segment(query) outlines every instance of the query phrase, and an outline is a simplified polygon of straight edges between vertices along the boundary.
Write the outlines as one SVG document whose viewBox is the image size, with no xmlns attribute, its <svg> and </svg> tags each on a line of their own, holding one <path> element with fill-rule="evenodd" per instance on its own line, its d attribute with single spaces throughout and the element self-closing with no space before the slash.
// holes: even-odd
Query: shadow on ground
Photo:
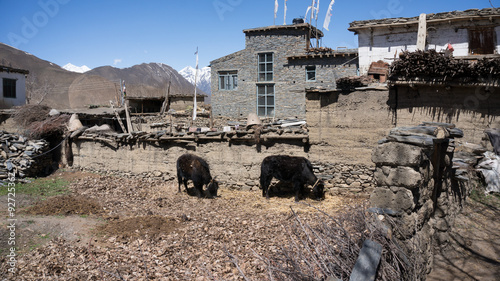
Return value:
<svg viewBox="0 0 500 281">
<path fill-rule="evenodd" d="M 500 197 L 497 195 L 490 195 L 486 197 L 482 196 L 472 196 L 468 199 L 462 212 L 457 218 L 453 229 L 450 235 L 450 243 L 435 255 L 433 270 L 426 280 L 430 281 L 473 280 L 499 280 L 500 272 L 500 219 Z"/>
</svg>

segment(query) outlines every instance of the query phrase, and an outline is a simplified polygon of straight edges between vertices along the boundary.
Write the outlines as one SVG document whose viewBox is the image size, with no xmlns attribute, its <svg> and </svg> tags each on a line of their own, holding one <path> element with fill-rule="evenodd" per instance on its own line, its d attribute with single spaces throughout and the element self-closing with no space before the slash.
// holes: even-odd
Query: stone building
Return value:
<svg viewBox="0 0 500 281">
<path fill-rule="evenodd" d="M 18 69 L 10 67 L 4 66 L 0 66 L 0 108 L 4 109 L 22 105 L 26 104 L 26 76 L 29 72 L 28 70 Z"/>
<path fill-rule="evenodd" d="M 243 30 L 246 40 L 245 49 L 211 61 L 211 73 L 212 108 L 215 116 L 243 117 L 251 113 L 256 113 L 261 117 L 281 118 L 290 117 L 305 118 L 305 90 L 309 88 L 335 88 L 336 79 L 347 76 L 356 75 L 358 65 L 357 50 L 342 50 L 335 51 L 328 48 L 310 48 L 311 42 L 323 37 L 323 33 L 307 23 L 297 23 L 292 25 L 272 26 Z"/>
<path fill-rule="evenodd" d="M 498 40 L 500 36 L 500 8 L 488 8 L 480 10 L 476 9 L 430 14 L 425 15 L 425 42 L 422 40 L 425 50 L 434 49 L 439 52 L 453 47 L 453 55 L 462 59 L 476 59 L 484 57 L 499 56 L 500 46 Z M 373 20 L 353 21 L 348 29 L 358 35 L 359 66 L 361 75 L 367 74 L 372 63 L 382 61 L 391 64 L 401 51 L 417 51 L 417 39 L 419 24 L 419 16 L 407 18 L 390 18 Z"/>
</svg>

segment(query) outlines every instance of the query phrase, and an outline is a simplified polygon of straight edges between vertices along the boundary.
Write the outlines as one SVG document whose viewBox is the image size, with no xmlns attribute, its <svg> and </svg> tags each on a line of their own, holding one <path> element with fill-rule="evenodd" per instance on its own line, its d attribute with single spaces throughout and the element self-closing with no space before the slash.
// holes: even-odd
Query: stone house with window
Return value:
<svg viewBox="0 0 500 281">
<path fill-rule="evenodd" d="M 290 25 L 271 26 L 244 30 L 245 38 L 245 49 L 211 61 L 211 74 L 212 108 L 214 116 L 245 117 L 250 113 L 256 113 L 260 117 L 281 118 L 292 117 L 305 118 L 305 94 L 307 88 L 335 88 L 336 79 L 347 76 L 356 75 L 358 66 L 357 55 L 357 50 L 344 50 L 335 51 L 328 48 L 311 48 L 311 43 L 323 37 L 323 33 L 307 23 L 298 23 Z"/>
<path fill-rule="evenodd" d="M 453 56 L 469 60 L 475 60 L 485 57 L 499 56 L 500 48 L 499 40 L 500 36 L 500 8 L 487 8 L 485 9 L 476 9 L 430 14 L 425 15 L 425 43 L 425 50 L 433 49 L 439 52 L 453 48 Z M 358 46 L 360 71 L 362 75 L 368 73 L 372 63 L 385 62 L 391 64 L 401 51 L 417 51 L 417 39 L 419 24 L 419 16 L 407 18 L 390 18 L 373 20 L 353 21 L 348 29 L 358 35 Z"/>
<path fill-rule="evenodd" d="M 4 66 L 0 66 L 0 109 L 5 109 L 26 104 L 26 87 L 25 85 L 26 77 L 29 73 L 29 70 L 17 69 L 10 67 Z"/>
</svg>

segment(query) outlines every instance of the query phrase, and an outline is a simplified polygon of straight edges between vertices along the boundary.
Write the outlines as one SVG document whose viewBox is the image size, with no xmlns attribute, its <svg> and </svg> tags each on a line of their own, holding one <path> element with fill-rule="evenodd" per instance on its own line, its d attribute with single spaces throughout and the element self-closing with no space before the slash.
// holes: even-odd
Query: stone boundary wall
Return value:
<svg viewBox="0 0 500 281">
<path fill-rule="evenodd" d="M 4 131 L 0 131 L 0 181 L 9 178 L 9 174 L 15 173 L 15 178 L 33 177 L 41 175 L 45 175 L 52 171 L 52 166 L 53 162 L 52 158 L 53 154 L 49 150 L 49 145 L 47 141 L 43 140 L 30 140 L 20 134 L 8 133 Z"/>
<path fill-rule="evenodd" d="M 379 214 L 378 218 L 385 222 L 399 245 L 404 245 L 407 251 L 415 253 L 417 276 L 425 276 L 432 268 L 433 256 L 435 247 L 441 246 L 449 240 L 448 233 L 456 217 L 460 212 L 464 201 L 470 192 L 469 185 L 454 174 L 456 170 L 453 166 L 453 158 L 455 150 L 455 137 L 462 137 L 463 133 L 452 124 L 436 123 L 429 123 L 415 127 L 406 127 L 394 128 L 386 138 L 380 141 L 378 146 L 373 150 L 372 159 L 376 165 L 374 176 L 376 187 L 370 198 L 371 211 Z"/>
<path fill-rule="evenodd" d="M 330 195 L 361 194 L 367 196 L 373 189 L 373 167 L 361 165 L 341 164 L 313 160 L 319 158 L 308 148 L 308 144 L 303 142 L 303 138 L 293 139 L 279 139 L 269 140 L 257 145 L 253 139 L 234 141 L 219 138 L 207 140 L 206 139 L 190 140 L 186 139 L 149 141 L 133 138 L 118 142 L 112 138 L 80 136 L 73 139 L 72 143 L 73 161 L 73 167 L 86 170 L 125 176 L 156 177 L 166 180 L 176 180 L 176 161 L 179 156 L 185 153 L 192 153 L 198 155 L 207 160 L 211 169 L 212 176 L 217 176 L 222 188 L 228 188 L 244 190 L 259 190 L 260 165 L 265 156 L 280 154 L 306 157 L 311 160 L 316 175 L 324 180 Z"/>
</svg>

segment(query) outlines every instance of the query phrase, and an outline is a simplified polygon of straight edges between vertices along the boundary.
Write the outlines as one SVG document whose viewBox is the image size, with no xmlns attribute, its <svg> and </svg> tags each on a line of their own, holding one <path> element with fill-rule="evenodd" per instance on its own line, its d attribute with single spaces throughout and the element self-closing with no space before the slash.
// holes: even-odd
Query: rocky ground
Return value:
<svg viewBox="0 0 500 281">
<path fill-rule="evenodd" d="M 16 280 L 123 280 L 215 280 L 243 280 L 243 275 L 253 280 L 268 279 L 268 273 L 262 259 L 275 255 L 287 240 L 284 226 L 289 222 L 292 208 L 306 222 L 316 222 L 319 214 L 312 206 L 319 208 L 332 215 L 346 207 L 361 203 L 367 199 L 360 198 L 329 197 L 320 202 L 307 198 L 300 203 L 295 203 L 292 193 L 283 192 L 277 193 L 268 200 L 262 199 L 260 191 L 234 191 L 226 187 L 221 189 L 217 199 L 200 199 L 189 195 L 185 192 L 177 193 L 177 185 L 173 182 L 159 182 L 66 171 L 52 176 L 78 180 L 71 184 L 69 194 L 46 198 L 42 201 L 27 197 L 17 199 L 22 206 L 17 212 L 16 242 L 19 247 L 15 274 L 6 274 L 8 265 L 2 252 L 1 277 Z M 7 233 L 2 233 L 1 249 L 7 249 L 6 242 Z M 2 232 L 8 231 L 3 225 Z"/>
</svg>

